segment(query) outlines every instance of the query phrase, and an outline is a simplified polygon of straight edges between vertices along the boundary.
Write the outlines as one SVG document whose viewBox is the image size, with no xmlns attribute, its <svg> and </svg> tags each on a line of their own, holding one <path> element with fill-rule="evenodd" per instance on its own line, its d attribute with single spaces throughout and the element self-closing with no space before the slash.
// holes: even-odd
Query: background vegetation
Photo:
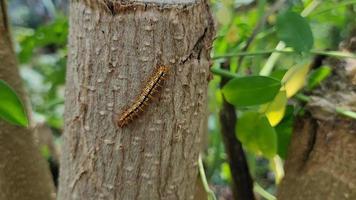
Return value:
<svg viewBox="0 0 356 200">
<path fill-rule="evenodd" d="M 256 182 L 255 190 L 266 199 L 274 199 L 276 188 L 283 176 L 283 162 L 285 158 L 295 117 L 303 113 L 303 102 L 307 101 L 309 92 L 331 73 L 330 67 L 322 65 L 314 69 L 312 64 L 322 56 L 337 57 L 355 57 L 355 55 L 340 51 L 339 45 L 356 27 L 355 1 L 341 0 L 295 0 L 283 1 L 261 0 L 256 1 L 248 0 L 212 0 L 211 5 L 217 24 L 217 33 L 212 55 L 214 62 L 212 69 L 214 76 L 209 85 L 209 127 L 203 154 L 203 162 L 207 179 L 219 199 L 231 199 L 231 191 L 228 186 L 232 180 L 222 138 L 219 115 L 224 99 L 233 105 L 237 111 L 236 136 L 244 146 L 250 172 Z M 60 146 L 63 121 L 63 109 L 68 27 L 67 10 L 67 2 L 60 0 L 40 0 L 32 1 L 10 0 L 9 5 L 9 12 L 12 23 L 12 31 L 21 72 L 32 106 L 35 122 L 47 124 L 53 131 L 56 145 Z M 13 119 L 5 108 L 0 108 L 1 116 L 10 122 L 24 125 L 28 122 L 23 117 L 23 110 L 16 111 Z M 346 111 L 341 108 L 335 108 L 339 113 L 355 118 L 355 113 Z M 220 85 L 221 77 L 231 79 L 222 89 Z M 48 159 L 52 156 L 45 145 L 41 150 Z M 9 98 L 14 105 L 19 104 L 9 90 Z M 0 83 L 0 88 L 6 88 L 6 83 Z M 229 67 L 222 70 L 224 63 Z"/>
</svg>

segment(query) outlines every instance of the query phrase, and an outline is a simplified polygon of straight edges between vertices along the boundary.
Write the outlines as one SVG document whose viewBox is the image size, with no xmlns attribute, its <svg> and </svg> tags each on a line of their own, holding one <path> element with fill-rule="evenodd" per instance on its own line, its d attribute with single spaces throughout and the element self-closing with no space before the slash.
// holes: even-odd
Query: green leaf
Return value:
<svg viewBox="0 0 356 200">
<path fill-rule="evenodd" d="M 0 80 L 0 118 L 1 118 L 13 124 L 23 126 L 27 126 L 28 124 L 28 120 L 24 107 L 19 98 L 13 89 L 7 84 L 4 81 Z"/>
<path fill-rule="evenodd" d="M 297 65 L 289 69 L 282 79 L 283 84 L 284 82 L 284 87 L 286 91 L 288 99 L 294 95 L 304 86 L 305 82 L 305 80 L 309 71 L 309 64 L 305 64 L 301 66 Z"/>
<path fill-rule="evenodd" d="M 20 44 L 21 48 L 19 54 L 18 53 L 19 61 L 22 63 L 28 62 L 32 57 L 33 53 L 35 49 L 51 45 L 51 48 L 58 47 L 65 47 L 67 42 L 68 28 L 68 21 L 66 17 L 62 16 L 58 16 L 52 23 L 42 26 L 38 27 L 31 35 L 27 35 L 20 39 Z"/>
<path fill-rule="evenodd" d="M 270 76 L 271 77 L 281 81 L 282 80 L 284 75 L 285 75 L 287 71 L 286 69 L 281 69 L 283 70 L 277 70 L 272 72 Z"/>
<path fill-rule="evenodd" d="M 331 74 L 331 68 L 327 66 L 321 66 L 321 67 L 311 72 L 311 74 L 309 76 L 307 85 L 307 89 L 310 90 L 316 87 L 317 86 Z"/>
<path fill-rule="evenodd" d="M 285 109 L 287 104 L 288 98 L 287 100 L 286 92 L 285 90 L 281 90 L 276 96 L 274 100 L 263 106 L 262 107 L 262 111 L 263 109 L 269 121 L 272 126 L 275 126 L 282 120 L 285 113 Z"/>
<path fill-rule="evenodd" d="M 293 128 L 294 120 L 294 116 L 293 111 L 294 113 L 294 107 L 292 106 L 287 106 L 285 117 L 283 119 L 275 128 L 277 134 L 278 140 L 278 146 L 277 150 L 278 154 L 281 158 L 286 159 L 287 152 L 291 137 Z"/>
<path fill-rule="evenodd" d="M 266 116 L 259 113 L 255 111 L 247 111 L 242 114 L 238 121 L 236 128 L 236 134 L 238 138 L 242 143 L 249 151 L 256 152 L 261 152 L 265 157 L 272 158 L 276 154 L 277 150 L 277 137 L 276 133 L 274 129 L 270 124 Z"/>
<path fill-rule="evenodd" d="M 281 85 L 280 81 L 276 80 L 276 79 L 264 76 L 248 76 L 246 77 L 236 78 L 229 81 L 224 87 L 222 91 L 227 101 L 232 104 L 239 107 L 248 106 L 259 105 L 273 100 L 276 95 L 279 91 Z"/>
<path fill-rule="evenodd" d="M 284 42 L 298 52 L 308 52 L 313 46 L 314 41 L 312 32 L 309 24 L 307 20 L 298 14 L 292 11 L 288 11 L 280 14 L 277 19 L 276 27 L 278 36 L 280 40 Z"/>
<path fill-rule="evenodd" d="M 238 138 L 245 147 L 249 150 L 253 152 L 258 152 L 259 150 L 258 145 L 256 139 L 257 135 L 256 130 L 256 122 L 260 116 L 260 113 L 253 111 L 248 111 L 246 112 L 245 112 L 240 116 L 236 125 L 236 130 L 235 128 L 237 138 Z"/>
<path fill-rule="evenodd" d="M 273 158 L 277 151 L 277 136 L 275 130 L 270 124 L 266 116 L 262 116 L 257 122 L 257 126 L 256 130 L 257 136 L 257 141 L 259 148 L 263 155 L 264 155 L 269 158 Z"/>
</svg>

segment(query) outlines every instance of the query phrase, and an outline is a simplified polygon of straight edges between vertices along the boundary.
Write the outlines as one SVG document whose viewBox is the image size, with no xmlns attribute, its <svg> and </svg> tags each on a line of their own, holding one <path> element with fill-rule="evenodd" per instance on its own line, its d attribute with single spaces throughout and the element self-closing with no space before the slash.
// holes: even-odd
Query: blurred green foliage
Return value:
<svg viewBox="0 0 356 200">
<path fill-rule="evenodd" d="M 47 24 L 41 25 L 35 29 L 33 29 L 26 27 L 14 27 L 15 38 L 18 43 L 16 48 L 21 66 L 21 74 L 25 81 L 33 108 L 35 119 L 38 121 L 44 121 L 53 128 L 62 129 L 63 123 L 63 113 L 64 91 L 66 64 L 68 25 L 68 21 L 66 17 L 62 16 L 57 16 L 55 19 Z"/>
</svg>

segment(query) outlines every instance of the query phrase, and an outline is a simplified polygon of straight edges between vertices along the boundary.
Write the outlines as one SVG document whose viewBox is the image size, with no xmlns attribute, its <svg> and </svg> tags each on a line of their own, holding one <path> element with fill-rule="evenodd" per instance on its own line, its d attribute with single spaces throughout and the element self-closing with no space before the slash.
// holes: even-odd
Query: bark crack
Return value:
<svg viewBox="0 0 356 200">
<path fill-rule="evenodd" d="M 82 178 L 84 174 L 88 172 L 86 169 L 82 169 L 76 177 L 71 184 L 71 185 L 70 187 L 72 192 L 73 192 L 76 185 L 81 178 L 81 176 Z"/>
<path fill-rule="evenodd" d="M 115 10 L 113 2 L 108 0 L 104 0 L 103 4 L 106 6 L 108 12 L 112 14 L 110 15 L 115 15 Z"/>
<path fill-rule="evenodd" d="M 193 58 L 200 60 L 200 55 L 202 50 L 204 46 L 204 42 L 207 35 L 208 28 L 207 26 L 204 30 L 203 34 L 198 38 L 188 56 L 187 56 L 180 62 L 183 64 L 185 64 L 187 61 L 192 59 Z"/>
<path fill-rule="evenodd" d="M 311 128 L 309 131 L 309 136 L 307 146 L 305 151 L 303 154 L 302 165 L 301 163 L 300 170 L 301 170 L 305 167 L 310 158 L 315 146 L 317 138 L 318 124 L 319 123 L 315 120 L 312 120 L 311 123 Z"/>
</svg>

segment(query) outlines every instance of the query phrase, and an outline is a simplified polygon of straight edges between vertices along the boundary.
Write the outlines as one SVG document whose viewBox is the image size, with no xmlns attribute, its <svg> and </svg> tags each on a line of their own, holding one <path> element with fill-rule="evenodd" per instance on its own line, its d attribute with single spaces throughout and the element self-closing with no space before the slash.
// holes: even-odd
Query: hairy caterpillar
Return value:
<svg viewBox="0 0 356 200">
<path fill-rule="evenodd" d="M 120 128 L 121 126 L 121 128 L 125 126 L 129 123 L 141 113 L 143 112 L 145 107 L 159 91 L 162 87 L 163 82 L 168 74 L 169 68 L 165 66 L 158 66 L 148 80 L 146 86 L 144 87 L 134 103 L 120 115 L 120 116 L 117 123 Z"/>
</svg>

